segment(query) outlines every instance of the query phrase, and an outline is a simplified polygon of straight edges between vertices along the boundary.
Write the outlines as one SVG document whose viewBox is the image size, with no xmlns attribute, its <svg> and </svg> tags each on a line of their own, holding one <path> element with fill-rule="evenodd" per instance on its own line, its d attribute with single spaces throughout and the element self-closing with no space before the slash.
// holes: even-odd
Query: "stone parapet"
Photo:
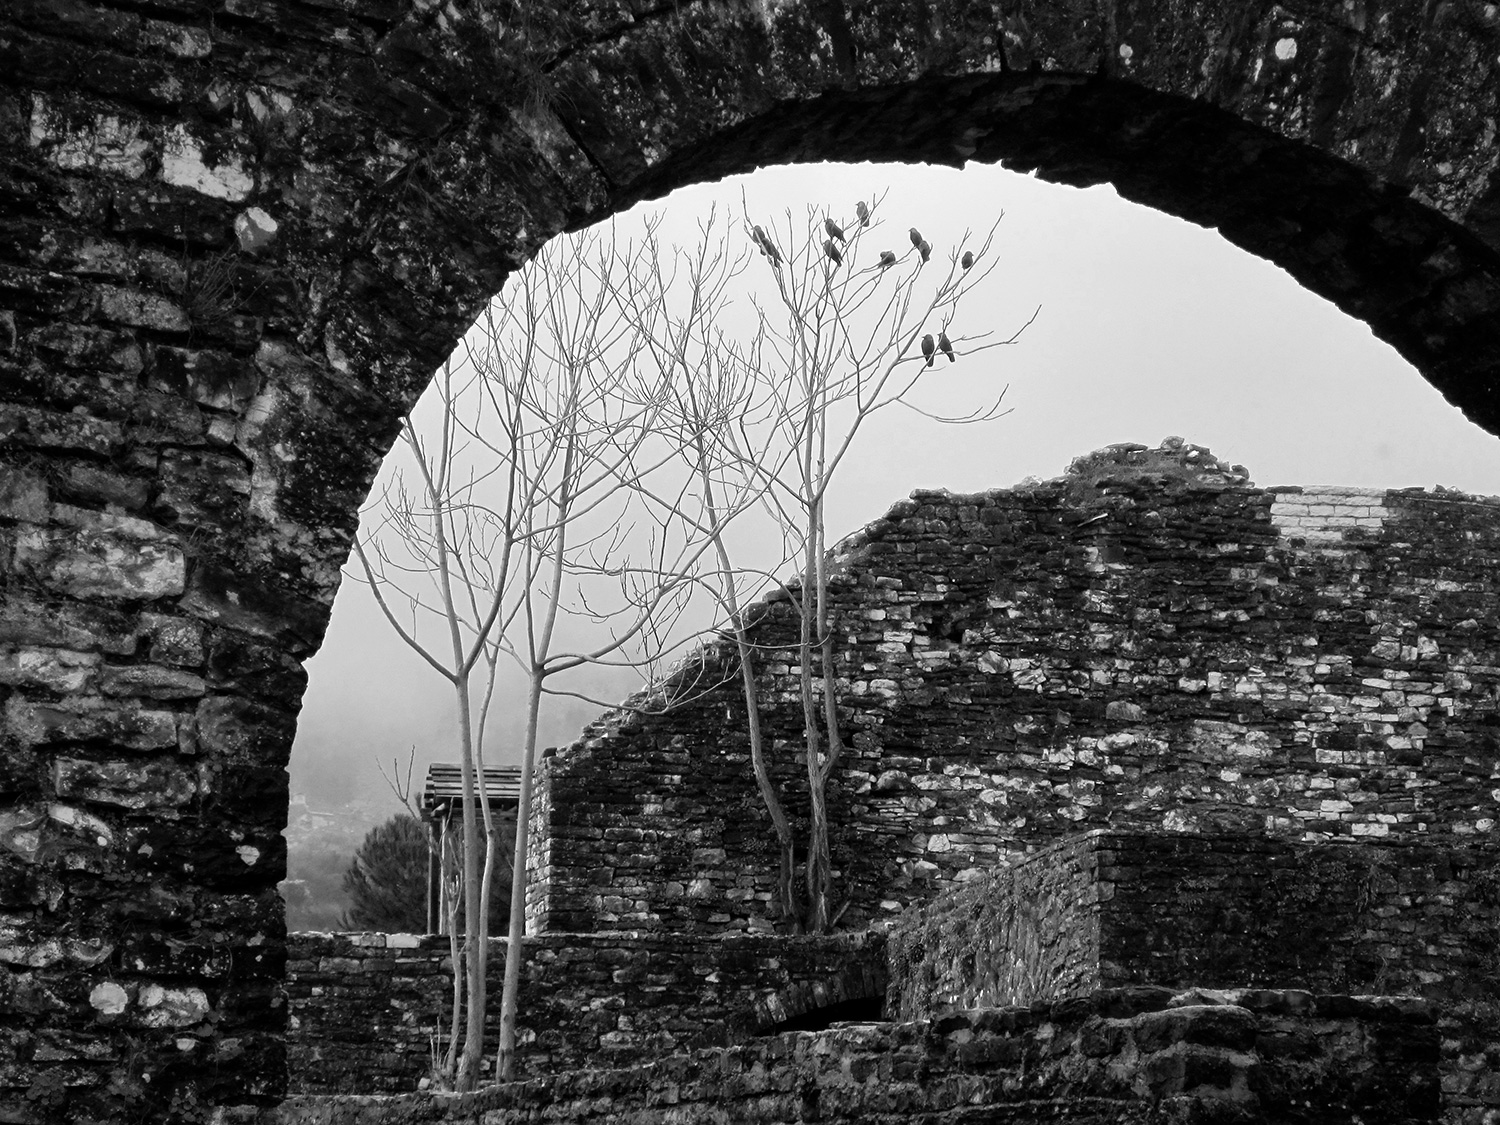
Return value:
<svg viewBox="0 0 1500 1125">
<path fill-rule="evenodd" d="M 521 1075 L 540 1075 L 586 1066 L 615 1066 L 705 1046 L 731 1044 L 813 1009 L 865 998 L 878 1011 L 886 990 L 883 936 L 875 933 L 821 937 L 553 934 L 528 938 L 519 999 L 518 1065 Z M 433 1050 L 445 1045 L 452 990 L 448 938 L 434 935 L 290 934 L 285 990 L 289 1016 L 287 1053 L 292 1093 L 413 1092 L 432 1069 Z M 490 1042 L 495 1043 L 506 942 L 497 938 L 490 946 Z"/>
<path fill-rule="evenodd" d="M 463 1095 L 386 1097 L 294 1097 L 258 1118 L 254 1125 L 387 1125 L 415 1121 L 472 1125 L 728 1125 L 781 1125 L 815 1120 L 830 1125 L 869 1125 L 1057 1122 L 1072 1125 L 1199 1125 L 1243 1120 L 1272 1125 L 1408 1125 L 1439 1120 L 1436 1027 L 1424 1003 L 1413 999 L 1316 995 L 1298 991 L 1254 990 L 1215 994 L 1139 988 L 1103 991 L 1086 1000 L 1021 1008 L 961 1010 L 936 1020 L 845 1025 L 824 1031 L 779 1034 L 734 1047 L 702 1049 L 632 1067 L 575 1071 Z"/>
</svg>

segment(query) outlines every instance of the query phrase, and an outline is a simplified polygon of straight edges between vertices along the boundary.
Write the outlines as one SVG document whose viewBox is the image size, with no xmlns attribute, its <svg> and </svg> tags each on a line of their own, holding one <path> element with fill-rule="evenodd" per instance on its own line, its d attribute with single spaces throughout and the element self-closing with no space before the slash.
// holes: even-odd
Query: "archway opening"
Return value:
<svg viewBox="0 0 1500 1125">
<path fill-rule="evenodd" d="M 666 236 L 691 242 L 711 208 L 738 218 L 742 196 L 764 215 L 815 203 L 837 211 L 886 191 L 891 239 L 904 243 L 906 222 L 917 222 L 946 243 L 1004 210 L 995 248 L 1003 266 L 976 313 L 1002 326 L 1019 313 L 1042 310 L 1017 346 L 958 368 L 947 379 L 960 389 L 1005 385 L 1012 414 L 982 428 L 945 427 L 906 413 L 878 422 L 853 473 L 833 499 L 836 534 L 851 533 L 915 487 L 976 491 L 1061 472 L 1073 457 L 1117 441 L 1153 442 L 1176 433 L 1248 468 L 1261 484 L 1326 483 L 1374 486 L 1441 485 L 1475 493 L 1500 493 L 1500 460 L 1488 455 L 1492 438 L 1457 413 L 1367 328 L 1268 263 L 1243 253 L 1214 232 L 1127 201 L 1107 185 L 1078 190 L 992 167 L 942 168 L 863 164 L 787 166 L 680 190 L 660 204 L 644 204 L 618 219 L 621 239 L 632 235 L 643 213 L 662 207 Z M 418 784 L 427 764 L 451 758 L 456 722 L 439 683 L 383 623 L 361 584 L 349 580 L 342 588 L 325 648 L 309 663 L 310 685 L 293 754 L 291 791 L 298 815 L 292 834 L 291 878 L 313 879 L 326 906 L 358 837 L 398 810 L 384 777 L 416 747 Z M 595 704 L 566 699 L 548 718 L 543 745 L 566 745 L 599 710 Z M 583 693 L 613 703 L 638 685 L 635 677 L 614 676 L 588 682 Z M 496 727 L 498 744 L 512 763 L 519 730 L 514 714 Z M 293 912 L 292 928 L 324 928 L 318 918 Z"/>
<path fill-rule="evenodd" d="M 827 1030 L 839 1023 L 864 1023 L 881 1021 L 884 1015 L 884 997 L 871 996 L 843 1000 L 809 1009 L 789 1017 L 784 1021 L 761 1029 L 758 1034 L 766 1036 L 798 1031 L 814 1032 Z"/>
<path fill-rule="evenodd" d="M 1217 228 L 1366 322 L 1471 418 L 1495 431 L 1496 271 L 1488 152 L 1493 148 L 1492 16 L 1451 5 L 1367 29 L 1359 4 L 1315 24 L 1253 6 L 1215 14 L 1146 3 L 1104 22 L 997 17 L 992 5 L 883 7 L 857 19 L 823 5 L 683 6 L 576 26 L 560 8 L 521 42 L 488 5 L 303 10 L 294 29 L 250 19 L 150 21 L 110 48 L 148 53 L 161 76 L 147 99 L 92 70 L 82 91 L 59 87 L 50 61 L 74 56 L 98 29 L 38 11 L 15 14 L 44 71 L 15 73 L 31 104 L 0 122 L 20 171 L 5 252 L 22 263 L 0 331 L 19 422 L 4 432 L 24 463 L 6 500 L 21 543 L 4 564 L 31 577 L 11 606 L 24 642 L 168 672 L 148 730 L 112 726 L 113 701 L 59 725 L 36 719 L 76 689 L 7 683 L 7 733 L 18 754 L 18 826 L 64 797 L 100 808 L 120 845 L 108 857 L 163 892 L 148 918 L 82 866 L 53 865 L 77 907 L 66 917 L 26 906 L 43 1006 L 58 982 L 60 1043 L 90 1061 L 73 1029 L 123 1014 L 159 964 L 182 1002 L 152 1019 L 195 1021 L 207 1002 L 227 1014 L 191 1052 L 173 1030 L 109 1031 L 112 1052 L 131 1058 L 128 1088 L 105 1081 L 113 1060 L 83 1063 L 101 1093 L 72 1093 L 63 1061 L 25 1060 L 47 1080 L 37 1089 L 107 1118 L 123 1105 L 275 1098 L 279 1009 L 267 978 L 282 955 L 275 896 L 280 787 L 306 659 L 319 645 L 358 509 L 401 416 L 502 278 L 552 235 L 694 180 L 804 158 L 1007 161 L 1064 183 L 1114 182 L 1123 194 Z M 50 503 L 93 514 L 119 504 L 139 523 L 111 524 L 106 544 L 154 542 L 146 599 L 97 562 L 102 547 L 61 524 Z M 189 317 L 188 270 L 252 243 L 231 308 Z M 175 823 L 143 810 L 132 786 L 143 743 L 179 793 L 203 798 Z M 64 777 L 51 769 L 60 753 L 91 767 Z M 245 956 L 226 985 L 219 951 Z M 78 980 L 107 987 L 91 1007 Z M 195 776 L 172 755 L 196 754 Z"/>
</svg>

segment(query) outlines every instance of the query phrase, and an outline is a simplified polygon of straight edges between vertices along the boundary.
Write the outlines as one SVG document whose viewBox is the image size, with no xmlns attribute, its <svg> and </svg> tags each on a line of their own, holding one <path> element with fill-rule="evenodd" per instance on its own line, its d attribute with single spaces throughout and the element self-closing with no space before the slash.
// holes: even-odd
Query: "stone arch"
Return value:
<svg viewBox="0 0 1500 1125">
<path fill-rule="evenodd" d="M 883 963 L 856 963 L 849 964 L 838 976 L 809 981 L 798 981 L 756 1000 L 751 1020 L 755 1034 L 771 1034 L 784 1030 L 816 1030 L 835 1020 L 876 1019 L 881 1017 L 886 999 L 887 981 Z"/>
<path fill-rule="evenodd" d="M 262 0 L 136 5 L 104 0 L 24 0 L 0 14 L 0 148 L 0 567 L 6 575 L 0 626 L 6 936 L 0 989 L 21 1021 L 5 1096 L 23 1088 L 39 1116 L 126 1117 L 140 1105 L 194 1121 L 219 1104 L 275 1100 L 281 1088 L 276 986 L 285 949 L 275 884 L 282 864 L 286 760 L 307 657 L 319 644 L 358 507 L 406 409 L 482 303 L 549 237 L 685 183 L 774 162 L 812 159 L 1001 160 L 1066 183 L 1113 182 L 1125 196 L 1217 228 L 1371 325 L 1480 426 L 1500 431 L 1493 386 L 1500 319 L 1500 181 L 1493 177 L 1500 21 L 1491 5 L 1243 0 L 1227 4 L 895 0 L 855 5 L 737 1 L 614 8 L 491 0 L 368 0 L 355 6 Z"/>
</svg>

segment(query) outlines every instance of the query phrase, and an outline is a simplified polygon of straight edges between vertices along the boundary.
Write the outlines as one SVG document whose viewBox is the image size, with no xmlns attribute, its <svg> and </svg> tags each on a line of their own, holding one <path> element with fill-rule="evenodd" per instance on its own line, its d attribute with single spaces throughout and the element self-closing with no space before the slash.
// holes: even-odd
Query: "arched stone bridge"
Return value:
<svg viewBox="0 0 1500 1125">
<path fill-rule="evenodd" d="M 0 749 L 0 895 L 0 1100 L 27 1120 L 208 1119 L 212 1106 L 276 1100 L 282 1079 L 278 1041 L 285 766 L 308 656 L 319 644 L 359 504 L 404 412 L 487 297 L 549 237 L 688 182 L 800 159 L 1005 162 L 1071 184 L 1112 181 L 1125 196 L 1217 229 L 1370 325 L 1476 423 L 1500 433 L 1500 178 L 1495 177 L 1500 8 L 1471 0 L 1225 0 L 859 0 L 626 0 L 9 0 L 0 9 Z"/>
</svg>

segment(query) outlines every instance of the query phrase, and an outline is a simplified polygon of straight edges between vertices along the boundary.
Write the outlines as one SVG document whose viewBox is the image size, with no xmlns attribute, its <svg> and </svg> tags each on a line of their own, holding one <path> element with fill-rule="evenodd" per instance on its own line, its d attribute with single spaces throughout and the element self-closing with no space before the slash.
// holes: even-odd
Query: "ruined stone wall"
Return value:
<svg viewBox="0 0 1500 1125">
<path fill-rule="evenodd" d="M 1106 921 L 1106 909 L 1118 889 L 1102 877 L 1099 832 L 1090 832 L 1051 845 L 1010 865 L 976 877 L 955 890 L 903 912 L 887 934 L 890 985 L 886 1008 L 888 1018 L 909 1020 L 935 1016 L 956 1009 L 1023 1005 L 1089 995 L 1106 984 L 1174 983 L 1151 976 L 1113 975 L 1114 965 L 1105 963 L 1101 943 L 1113 934 Z"/>
<path fill-rule="evenodd" d="M 1166 1121 L 1194 1125 L 1251 1120 L 1268 1125 L 1405 1125 L 1438 1120 L 1437 1037 L 1430 1015 L 1419 1002 L 1261 991 L 1210 997 L 1158 988 L 1101 992 L 1088 1000 L 1018 1009 L 962 1012 L 931 1022 L 861 1025 L 773 1036 L 740 1046 L 696 1051 L 626 1069 L 577 1071 L 460 1096 L 380 1098 L 295 1097 L 261 1116 L 257 1125 L 394 1125 L 411 1122 L 601 1125 L 778 1125 L 814 1120 L 829 1125 L 964 1125 L 971 1122 L 1058 1122 L 1070 1125 L 1142 1125 Z"/>
<path fill-rule="evenodd" d="M 892 1017 L 921 1018 L 954 1008 L 1031 1003 L 1139 983 L 1176 987 L 1237 988 L 1259 987 L 1383 994 L 1419 994 L 1442 1001 L 1500 1001 L 1500 847 L 1438 848 L 1416 843 L 1296 843 L 1259 836 L 1187 836 L 1096 830 L 1048 847 L 903 915 L 890 934 L 891 994 L 887 1009 Z"/>
<path fill-rule="evenodd" d="M 1255 836 L 1195 836 L 1098 830 L 1060 842 L 903 915 L 887 938 L 891 981 L 887 1018 L 927 1018 L 955 1008 L 1032 1003 L 1136 984 L 1215 989 L 1294 989 L 1429 997 L 1435 1004 L 1442 1045 L 1440 1068 L 1446 1122 L 1478 1125 L 1500 1110 L 1500 1089 L 1493 1060 L 1500 1051 L 1500 849 L 1493 844 L 1452 848 L 1389 841 L 1306 844 Z"/>
<path fill-rule="evenodd" d="M 853 999 L 872 998 L 878 1005 L 886 990 L 884 944 L 879 934 L 786 938 L 743 936 L 708 938 L 677 935 L 551 934 L 528 939 L 519 999 L 518 1070 L 521 1077 L 542 1076 L 569 1069 L 628 1065 L 695 1048 L 734 1043 L 806 1011 Z M 289 1019 L 287 1040 L 290 1091 L 294 1093 L 411 1092 L 430 1071 L 435 1030 L 446 1036 L 451 990 L 447 937 L 407 935 L 290 934 L 285 990 Z M 489 1035 L 495 1043 L 506 942 L 491 943 Z"/>
<path fill-rule="evenodd" d="M 1500 730 L 1500 504 L 1442 492 L 1263 489 L 1192 447 L 1105 450 L 1056 481 L 969 496 L 920 492 L 844 545 L 834 587 L 842 718 L 849 747 L 829 791 L 838 895 L 850 896 L 846 925 L 858 927 L 1063 836 L 1103 825 L 1188 833 L 1262 833 L 1287 840 L 1374 839 L 1452 846 L 1491 839 L 1497 825 Z M 664 714 L 616 714 L 544 762 L 533 916 L 545 928 L 717 931 L 767 927 L 774 916 L 774 837 L 752 782 L 735 666 L 727 649 L 716 646 L 668 688 L 700 697 Z M 785 600 L 763 605 L 754 638 L 767 654 L 758 671 L 777 781 L 798 815 L 800 717 L 789 699 L 795 614 Z"/>
</svg>

